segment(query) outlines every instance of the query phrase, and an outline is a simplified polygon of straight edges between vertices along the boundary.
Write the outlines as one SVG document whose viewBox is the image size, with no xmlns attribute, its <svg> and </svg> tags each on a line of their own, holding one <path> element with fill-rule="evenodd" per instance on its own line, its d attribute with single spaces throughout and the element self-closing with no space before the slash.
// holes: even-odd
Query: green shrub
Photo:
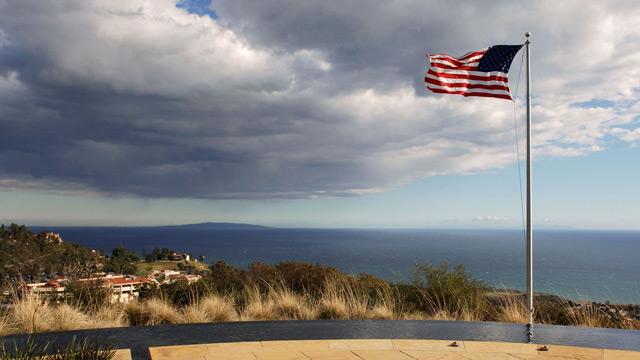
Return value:
<svg viewBox="0 0 640 360">
<path fill-rule="evenodd" d="M 105 305 L 109 304 L 112 294 L 111 286 L 103 286 L 105 285 L 103 280 L 97 279 L 99 280 L 83 281 L 72 281 L 65 287 L 65 298 L 67 303 L 78 306 L 84 310 L 88 310 L 97 309 Z"/>
<path fill-rule="evenodd" d="M 147 300 L 155 298 L 161 298 L 169 303 L 180 307 L 192 304 L 196 302 L 200 299 L 215 291 L 211 287 L 210 283 L 205 280 L 201 280 L 191 283 L 184 279 L 179 279 L 174 282 L 167 284 L 158 285 L 152 284 L 146 284 L 139 289 L 139 301 Z"/>
<path fill-rule="evenodd" d="M 199 299 L 210 293 L 209 287 L 206 282 L 200 280 L 190 284 L 187 280 L 181 279 L 168 284 L 164 284 L 160 286 L 161 297 L 173 305 L 184 306 L 195 303 Z"/>
<path fill-rule="evenodd" d="M 273 265 L 257 262 L 250 265 L 248 272 L 248 277 L 251 282 L 259 286 L 262 291 L 267 291 L 271 288 L 276 287 L 285 287 L 298 294 L 304 295 L 317 296 L 323 291 L 324 285 L 328 279 L 342 278 L 347 276 L 335 268 L 327 266 L 290 261 L 286 261 Z"/>
<path fill-rule="evenodd" d="M 243 291 L 248 280 L 246 271 L 234 267 L 227 264 L 223 261 L 219 261 L 211 265 L 211 272 L 206 276 L 205 280 L 211 290 L 221 294 L 232 293 L 239 293 Z"/>
<path fill-rule="evenodd" d="M 373 304 L 377 304 L 389 300 L 389 297 L 394 296 L 391 285 L 386 281 L 371 275 L 366 274 L 362 274 L 357 277 L 349 278 L 349 280 L 356 293 L 357 293 L 366 298 Z"/>
<path fill-rule="evenodd" d="M 477 317 L 483 317 L 487 306 L 486 295 L 488 291 L 488 287 L 482 282 L 472 278 L 462 265 L 458 265 L 453 267 L 446 263 L 438 266 L 430 265 L 417 265 L 414 274 L 414 285 L 423 290 L 424 304 L 426 307 L 422 309 L 432 314 L 444 312 L 458 318 L 466 318 L 470 316 Z"/>
<path fill-rule="evenodd" d="M 397 302 L 405 307 L 402 310 L 413 313 L 423 310 L 427 308 L 427 303 L 425 299 L 423 290 L 414 285 L 403 284 L 394 284 L 391 290 L 393 294 L 397 297 Z"/>
</svg>

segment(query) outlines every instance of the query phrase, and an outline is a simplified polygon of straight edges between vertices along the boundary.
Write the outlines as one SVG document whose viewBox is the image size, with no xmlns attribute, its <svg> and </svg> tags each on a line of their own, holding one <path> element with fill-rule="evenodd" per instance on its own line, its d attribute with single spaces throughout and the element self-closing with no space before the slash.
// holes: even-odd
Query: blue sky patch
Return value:
<svg viewBox="0 0 640 360">
<path fill-rule="evenodd" d="M 196 14 L 202 16 L 208 16 L 214 19 L 218 19 L 218 16 L 212 8 L 212 0 L 178 0 L 176 3 L 176 7 L 184 9 L 189 13 Z"/>
<path fill-rule="evenodd" d="M 575 103 L 574 105 L 575 105 L 582 108 L 608 108 L 613 107 L 615 106 L 615 102 L 607 100 L 601 99 L 592 99 L 592 100 L 584 102 Z"/>
</svg>

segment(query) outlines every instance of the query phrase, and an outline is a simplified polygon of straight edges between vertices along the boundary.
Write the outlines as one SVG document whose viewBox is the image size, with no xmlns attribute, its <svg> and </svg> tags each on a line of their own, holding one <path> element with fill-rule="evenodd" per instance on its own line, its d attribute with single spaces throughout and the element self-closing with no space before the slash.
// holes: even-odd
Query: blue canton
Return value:
<svg viewBox="0 0 640 360">
<path fill-rule="evenodd" d="M 505 73 L 508 73 L 512 60 L 523 45 L 497 45 L 489 48 L 480 60 L 478 66 L 478 70 L 484 72 L 490 72 L 497 71 Z"/>
</svg>

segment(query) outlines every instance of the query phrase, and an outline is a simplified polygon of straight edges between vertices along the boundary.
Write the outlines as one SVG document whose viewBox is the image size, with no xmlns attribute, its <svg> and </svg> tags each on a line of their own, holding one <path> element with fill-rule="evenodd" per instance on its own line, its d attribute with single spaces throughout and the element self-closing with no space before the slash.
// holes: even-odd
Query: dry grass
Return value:
<svg viewBox="0 0 640 360">
<path fill-rule="evenodd" d="M 329 319 L 333 320 L 342 319 L 349 319 L 351 315 L 350 303 L 348 296 L 345 292 L 343 287 L 339 285 L 337 281 L 329 281 L 324 285 L 324 290 L 320 298 L 318 305 L 318 314 L 320 319 Z"/>
<path fill-rule="evenodd" d="M 97 324 L 102 328 L 119 327 L 123 327 L 128 325 L 126 314 L 124 311 L 124 304 L 112 304 L 114 305 L 104 306 L 100 307 L 90 314 L 94 319 Z"/>
<path fill-rule="evenodd" d="M 623 329 L 632 330 L 640 330 L 640 320 L 630 320 L 621 325 Z"/>
<path fill-rule="evenodd" d="M 565 302 L 563 305 L 563 310 L 564 314 L 571 325 L 585 327 L 615 327 L 616 324 L 595 306 L 588 304 L 577 307 Z"/>
<path fill-rule="evenodd" d="M 344 319 L 349 319 L 349 310 L 346 303 L 342 298 L 338 297 L 332 297 L 324 296 L 320 299 L 319 306 L 319 319 L 329 319 L 333 320 Z"/>
<path fill-rule="evenodd" d="M 275 312 L 277 318 L 288 320 L 309 320 L 316 319 L 317 317 L 316 311 L 310 306 L 308 297 L 304 297 L 296 294 L 290 290 L 284 287 L 277 289 L 271 289 L 268 296 L 270 302 Z"/>
<path fill-rule="evenodd" d="M 147 320 L 145 310 L 140 302 L 136 301 L 131 301 L 122 306 L 123 321 L 128 324 L 132 326 L 147 325 Z"/>
<path fill-rule="evenodd" d="M 317 305 L 317 316 L 322 319 L 395 319 L 399 317 L 398 307 L 398 302 L 389 291 L 380 289 L 374 297 L 372 297 L 361 289 L 359 289 L 352 284 L 329 279 L 326 283 Z"/>
<path fill-rule="evenodd" d="M 234 306 L 234 302 L 231 297 L 224 297 L 215 295 L 211 295 L 203 299 L 201 303 L 201 307 L 206 314 L 208 322 L 223 322 L 236 320 L 238 316 Z"/>
<path fill-rule="evenodd" d="M 96 327 L 97 323 L 91 319 L 88 315 L 83 313 L 77 308 L 66 304 L 62 304 L 54 309 L 54 315 L 55 321 L 52 325 L 52 330 L 63 330 L 84 329 Z"/>
<path fill-rule="evenodd" d="M 11 334 L 15 332 L 14 326 L 10 320 L 9 315 L 5 312 L 4 312 L 0 314 L 0 336 L 3 336 Z"/>
<path fill-rule="evenodd" d="M 273 302 L 261 294 L 260 290 L 256 285 L 251 287 L 246 287 L 244 293 L 245 303 L 240 316 L 241 320 L 277 320 L 277 316 L 275 311 Z"/>
<path fill-rule="evenodd" d="M 495 307 L 495 314 L 494 318 L 496 321 L 526 324 L 528 321 L 528 309 L 522 296 L 517 294 L 506 294 L 500 296 Z"/>
<path fill-rule="evenodd" d="M 475 299 L 468 299 L 462 295 L 452 300 L 445 297 L 441 297 L 423 292 L 424 299 L 427 306 L 427 312 L 433 315 L 434 319 L 446 320 L 482 321 L 486 317 L 488 305 L 483 300 Z"/>
<path fill-rule="evenodd" d="M 430 316 L 428 318 L 432 320 L 448 320 L 446 321 L 453 320 L 457 320 L 456 316 L 445 309 L 441 309 Z"/>
<path fill-rule="evenodd" d="M 92 313 L 85 313 L 79 307 L 66 304 L 52 304 L 47 301 L 32 297 L 24 297 L 19 299 L 14 299 L 13 304 L 9 311 L 0 318 L 0 334 L 4 335 L 12 333 L 31 333 L 68 330 L 124 326 L 122 311 L 115 306 L 103 307 Z"/>
<path fill-rule="evenodd" d="M 399 314 L 401 320 L 426 320 L 427 318 L 426 314 L 422 312 L 416 311 L 412 312 L 407 312 Z"/>
<path fill-rule="evenodd" d="M 182 323 L 204 323 L 208 322 L 206 314 L 198 303 L 187 306 L 182 309 Z"/>
<path fill-rule="evenodd" d="M 148 325 L 167 324 L 175 324 L 183 322 L 180 312 L 173 306 L 164 300 L 157 298 L 153 298 L 143 302 L 143 310 L 146 315 Z"/>
<path fill-rule="evenodd" d="M 49 331 L 53 329 L 55 321 L 54 312 L 49 303 L 34 297 L 27 297 L 17 300 L 15 300 L 9 316 L 17 332 L 24 333 L 33 333 Z"/>
<path fill-rule="evenodd" d="M 89 307 L 78 305 L 54 304 L 31 297 L 15 298 L 13 306 L 0 313 L 0 335 L 94 328 L 164 324 L 222 322 L 244 320 L 303 320 L 326 319 L 377 319 L 495 321 L 519 323 L 527 323 L 527 311 L 522 294 L 506 291 L 485 295 L 478 292 L 456 289 L 454 281 L 439 287 L 437 292 L 429 294 L 426 288 L 421 288 L 423 301 L 408 300 L 389 286 L 378 286 L 376 282 L 359 283 L 350 279 L 328 279 L 314 296 L 297 292 L 282 283 L 276 286 L 269 285 L 260 287 L 254 283 L 237 292 L 226 295 L 211 294 L 201 297 L 194 296 L 186 306 L 175 306 L 163 297 L 120 304 L 108 304 L 97 307 Z M 610 308 L 589 304 L 577 306 L 573 303 L 551 303 L 541 315 L 548 315 L 548 323 L 595 327 L 614 327 L 628 329 L 640 329 L 640 321 Z M 421 296 L 416 290 L 412 295 Z"/>
<path fill-rule="evenodd" d="M 368 311 L 367 318 L 372 319 L 378 319 L 389 320 L 397 318 L 397 317 L 393 309 L 385 304 L 378 304 Z"/>
<path fill-rule="evenodd" d="M 438 320 L 495 321 L 519 323 L 526 323 L 526 308 L 521 294 L 513 293 L 500 294 L 491 303 L 491 307 L 455 307 L 441 303 L 437 307 L 429 302 L 425 312 L 414 309 L 404 311 L 396 298 L 387 292 L 382 291 L 369 295 L 346 282 L 328 282 L 324 291 L 314 298 L 298 294 L 287 288 L 271 288 L 263 292 L 257 287 L 248 287 L 243 291 L 241 303 L 236 303 L 231 296 L 211 295 L 198 299 L 195 303 L 179 308 L 160 298 L 154 298 L 141 302 L 135 301 L 125 304 L 106 305 L 97 309 L 84 310 L 80 307 L 66 304 L 53 304 L 31 297 L 16 299 L 12 307 L 0 314 L 0 335 L 94 328 L 161 324 L 168 323 L 200 323 L 245 320 L 302 320 L 325 319 L 371 319 Z M 613 321 L 611 317 L 597 306 L 589 304 L 578 306 L 566 302 L 561 306 L 565 322 L 575 326 L 598 327 L 614 327 L 628 329 L 640 329 L 640 320 Z"/>
<path fill-rule="evenodd" d="M 186 306 L 183 310 L 183 321 L 187 323 L 223 322 L 236 320 L 238 316 L 235 309 L 233 300 L 229 297 L 225 297 L 216 295 L 210 295 L 193 304 Z"/>
</svg>

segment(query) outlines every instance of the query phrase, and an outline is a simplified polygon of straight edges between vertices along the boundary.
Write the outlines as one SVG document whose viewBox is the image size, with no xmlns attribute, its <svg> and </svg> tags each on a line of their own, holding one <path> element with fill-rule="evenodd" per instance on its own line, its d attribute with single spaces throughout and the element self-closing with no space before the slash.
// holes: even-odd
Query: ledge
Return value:
<svg viewBox="0 0 640 360">
<path fill-rule="evenodd" d="M 75 337 L 97 339 L 119 349 L 130 349 L 134 360 L 150 358 L 149 348 L 153 347 L 182 345 L 281 340 L 367 339 L 416 339 L 474 341 L 498 341 L 516 343 L 528 343 L 527 328 L 520 324 L 488 322 L 438 321 L 363 320 L 317 320 L 315 321 L 287 321 L 243 322 L 165 325 L 84 330 L 37 334 L 35 338 L 37 342 L 53 342 L 57 346 L 62 346 Z M 640 351 L 640 331 L 632 330 L 585 328 L 567 326 L 535 325 L 533 329 L 533 343 L 578 346 L 593 348 L 601 348 Z M 17 335 L 0 338 L 5 341 L 24 343 L 29 335 Z"/>
</svg>

